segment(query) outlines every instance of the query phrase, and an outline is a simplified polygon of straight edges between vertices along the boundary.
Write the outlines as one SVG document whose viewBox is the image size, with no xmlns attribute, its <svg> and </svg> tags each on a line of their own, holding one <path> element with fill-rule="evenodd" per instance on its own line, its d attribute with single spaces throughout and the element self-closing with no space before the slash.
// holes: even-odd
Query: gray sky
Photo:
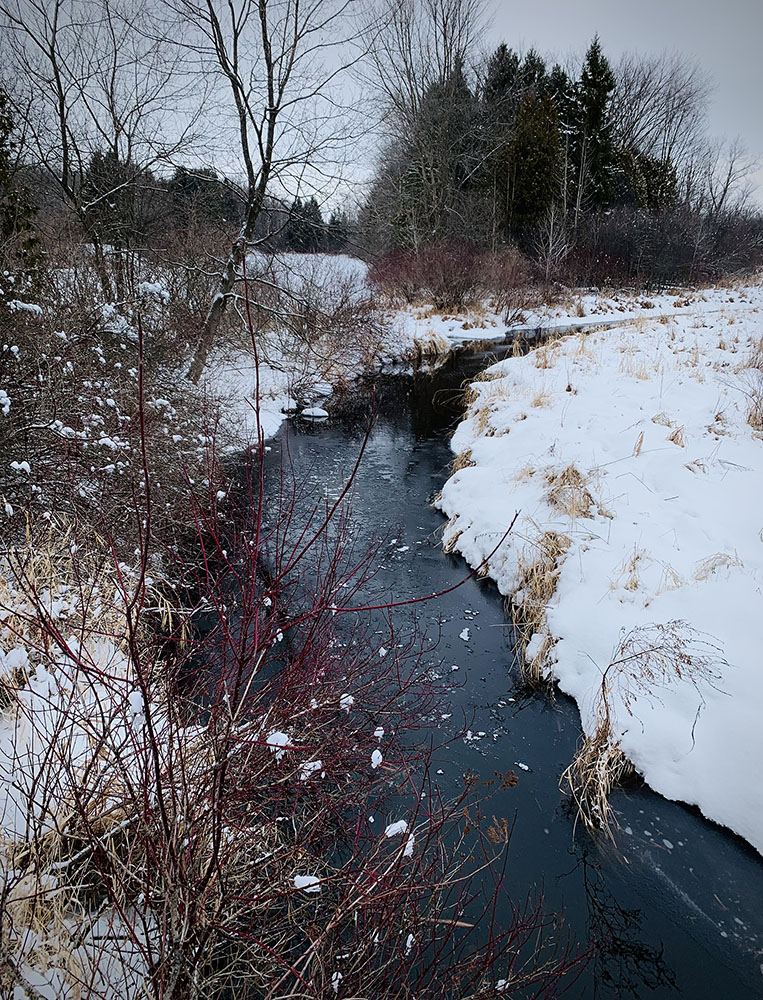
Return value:
<svg viewBox="0 0 763 1000">
<path fill-rule="evenodd" d="M 716 138 L 741 136 L 751 155 L 758 160 L 756 201 L 763 205 L 763 0 L 487 0 L 487 11 L 492 15 L 487 47 L 502 41 L 515 48 L 526 49 L 534 45 L 541 53 L 551 52 L 561 57 L 584 52 L 594 33 L 598 32 L 605 52 L 614 63 L 624 51 L 634 50 L 650 53 L 676 51 L 696 58 L 713 79 L 716 89 L 710 110 L 709 129 Z"/>
</svg>

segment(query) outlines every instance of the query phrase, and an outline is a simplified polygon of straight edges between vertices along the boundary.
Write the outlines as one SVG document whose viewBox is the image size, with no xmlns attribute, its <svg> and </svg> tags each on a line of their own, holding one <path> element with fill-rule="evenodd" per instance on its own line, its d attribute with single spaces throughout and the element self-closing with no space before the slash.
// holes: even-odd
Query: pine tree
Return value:
<svg viewBox="0 0 763 1000">
<path fill-rule="evenodd" d="M 173 212 L 178 222 L 188 225 L 195 219 L 201 221 L 239 224 L 242 220 L 242 211 L 241 200 L 234 191 L 224 183 L 212 168 L 198 168 L 190 169 L 179 165 L 169 180 L 165 182 L 166 188 L 170 195 Z"/>
<path fill-rule="evenodd" d="M 35 206 L 29 192 L 19 179 L 17 167 L 17 146 L 14 140 L 15 124 L 10 110 L 6 92 L 0 88 L 0 272 L 3 276 L 3 290 L 15 293 L 23 290 L 34 280 L 40 261 L 40 242 L 34 230 Z"/>
<path fill-rule="evenodd" d="M 553 100 L 549 97 L 538 98 L 530 92 L 520 107 L 509 149 L 509 168 L 511 180 L 511 196 L 508 219 L 510 230 L 521 241 L 526 242 L 534 229 L 548 214 L 552 204 L 558 196 L 560 187 L 561 153 L 558 116 Z"/>
<path fill-rule="evenodd" d="M 576 219 L 585 204 L 598 209 L 607 207 L 613 199 L 613 179 L 616 157 L 610 114 L 611 97 L 615 86 L 615 77 L 604 54 L 597 34 L 588 49 L 576 90 L 571 126 L 571 160 L 573 168 L 571 181 L 575 196 L 575 211 Z"/>
<path fill-rule="evenodd" d="M 93 153 L 83 179 L 80 197 L 84 207 L 84 220 L 89 233 L 96 236 L 102 244 L 109 244 L 120 250 L 130 249 L 144 242 L 154 219 L 149 197 L 143 197 L 157 186 L 150 172 L 141 170 L 131 161 L 121 159 L 113 150 L 97 151 Z"/>
<path fill-rule="evenodd" d="M 546 64 L 544 58 L 532 47 L 526 54 L 519 71 L 519 77 L 524 97 L 530 92 L 537 94 L 543 91 L 546 78 Z"/>
<path fill-rule="evenodd" d="M 305 203 L 298 197 L 294 198 L 284 232 L 284 241 L 288 249 L 301 253 L 307 253 L 316 252 L 324 248 L 325 227 L 320 207 L 313 195 Z"/>
<path fill-rule="evenodd" d="M 326 250 L 333 253 L 339 253 L 345 249 L 350 239 L 350 221 L 346 211 L 334 209 L 331 214 L 326 229 L 325 244 Z"/>
<path fill-rule="evenodd" d="M 520 60 L 518 54 L 501 42 L 489 60 L 481 93 L 482 102 L 490 108 L 494 115 L 501 110 L 515 110 L 519 88 L 519 76 Z"/>
</svg>

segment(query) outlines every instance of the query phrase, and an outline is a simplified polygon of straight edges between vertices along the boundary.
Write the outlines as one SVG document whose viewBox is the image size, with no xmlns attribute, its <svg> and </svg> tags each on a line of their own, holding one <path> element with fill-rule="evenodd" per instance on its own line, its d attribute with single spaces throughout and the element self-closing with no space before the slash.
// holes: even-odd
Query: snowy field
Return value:
<svg viewBox="0 0 763 1000">
<path fill-rule="evenodd" d="M 763 853 L 763 724 L 763 287 L 706 291 L 645 301 L 582 300 L 583 310 L 601 320 L 637 315 L 623 326 L 580 332 L 493 366 L 472 386 L 470 407 L 451 444 L 459 459 L 439 502 L 449 520 L 443 540 L 476 567 L 494 548 L 517 510 L 520 514 L 511 537 L 489 561 L 489 572 L 504 595 L 511 595 L 519 611 L 547 586 L 541 614 L 526 614 L 533 634 L 525 634 L 525 657 L 577 700 L 585 732 L 594 730 L 604 671 L 608 670 L 614 738 L 649 784 L 666 797 L 698 805 L 706 816 L 733 829 Z M 541 318 L 564 326 L 570 313 Z"/>
</svg>

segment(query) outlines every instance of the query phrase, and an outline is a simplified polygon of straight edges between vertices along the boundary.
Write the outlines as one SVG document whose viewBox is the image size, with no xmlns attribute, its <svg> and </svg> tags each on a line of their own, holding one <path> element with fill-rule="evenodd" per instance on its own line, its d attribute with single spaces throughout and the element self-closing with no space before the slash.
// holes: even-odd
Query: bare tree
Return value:
<svg viewBox="0 0 763 1000">
<path fill-rule="evenodd" d="M 192 142 L 193 113 L 189 113 L 188 94 L 190 82 L 178 73 L 179 60 L 155 34 L 135 28 L 151 25 L 151 6 L 143 0 L 4 0 L 0 4 L 5 63 L 8 68 L 8 90 L 14 113 L 23 128 L 27 155 L 53 179 L 67 205 L 72 210 L 90 240 L 103 291 L 110 299 L 114 294 L 104 261 L 102 238 L 91 222 L 94 209 L 111 201 L 159 164 L 168 162 Z M 96 192 L 88 191 L 82 184 L 95 153 L 102 153 L 122 168 Z"/>
<path fill-rule="evenodd" d="M 233 0 L 167 0 L 166 7 L 188 25 L 191 35 L 184 47 L 201 73 L 218 87 L 215 126 L 219 138 L 227 141 L 227 156 L 234 156 L 244 175 L 242 194 L 246 215 L 223 265 L 217 289 L 208 310 L 188 376 L 198 381 L 232 296 L 269 192 L 288 193 L 307 183 L 316 186 L 337 173 L 337 163 L 351 139 L 347 96 L 342 86 L 343 73 L 363 55 L 363 35 L 356 15 L 361 0 Z"/>
<path fill-rule="evenodd" d="M 366 73 L 365 80 L 381 98 L 384 113 L 409 126 L 414 124 L 425 95 L 432 85 L 446 83 L 457 69 L 468 66 L 472 59 L 483 22 L 484 0 L 385 0 L 382 18 L 371 49 L 370 72 Z"/>
<path fill-rule="evenodd" d="M 551 281 L 570 252 L 571 245 L 565 222 L 565 215 L 554 201 L 545 219 L 538 230 L 535 243 L 536 258 L 543 269 L 546 285 Z"/>
<path fill-rule="evenodd" d="M 616 140 L 619 148 L 635 150 L 661 161 L 681 164 L 704 135 L 707 106 L 712 89 L 708 75 L 692 60 L 675 53 L 650 56 L 630 53 L 623 56 L 615 72 L 616 82 L 611 111 Z"/>
<path fill-rule="evenodd" d="M 742 140 L 738 137 L 731 140 L 720 140 L 709 142 L 702 148 L 697 158 L 701 182 L 700 193 L 704 208 L 712 217 L 727 212 L 737 213 L 743 211 L 747 204 L 751 195 L 751 178 L 758 165 L 750 156 Z"/>
</svg>

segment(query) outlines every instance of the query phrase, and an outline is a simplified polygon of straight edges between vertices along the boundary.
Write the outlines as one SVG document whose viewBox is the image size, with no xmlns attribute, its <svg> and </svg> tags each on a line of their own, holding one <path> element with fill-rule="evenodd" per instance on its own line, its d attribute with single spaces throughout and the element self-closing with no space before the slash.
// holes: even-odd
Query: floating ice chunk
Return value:
<svg viewBox="0 0 763 1000">
<path fill-rule="evenodd" d="M 319 878 L 313 875 L 296 875 L 294 878 L 294 885 L 296 889 L 301 890 L 307 893 L 319 893 L 321 890 Z"/>
<path fill-rule="evenodd" d="M 470 641 L 470 629 L 466 626 L 459 634 L 459 638 L 466 642 Z"/>
<path fill-rule="evenodd" d="M 407 821 L 403 819 L 388 825 L 385 830 L 385 836 L 388 838 L 404 834 L 408 831 L 408 825 Z"/>
<path fill-rule="evenodd" d="M 383 761 L 383 755 L 379 749 L 375 749 L 372 753 L 371 758 L 371 765 L 373 769 L 377 769 L 381 765 Z"/>
</svg>

